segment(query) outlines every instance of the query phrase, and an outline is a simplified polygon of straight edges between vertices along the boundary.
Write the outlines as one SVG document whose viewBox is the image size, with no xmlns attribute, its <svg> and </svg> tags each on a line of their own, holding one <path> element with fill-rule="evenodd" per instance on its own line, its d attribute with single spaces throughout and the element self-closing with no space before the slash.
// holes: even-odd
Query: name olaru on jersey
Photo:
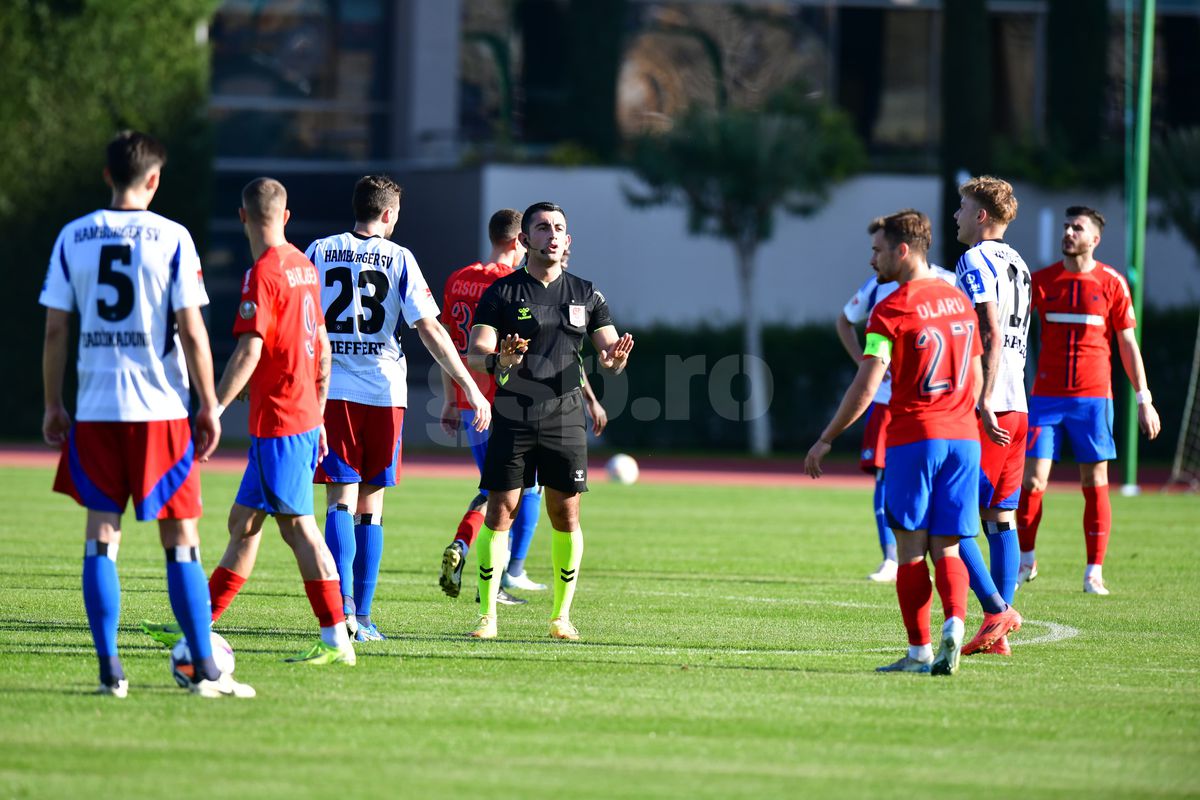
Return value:
<svg viewBox="0 0 1200 800">
<path fill-rule="evenodd" d="M 1027 350 L 1027 338 L 1030 319 L 1031 277 L 1029 269 L 1017 251 L 1002 241 L 986 240 L 968 249 L 957 263 L 956 270 L 959 288 L 975 303 L 996 303 L 998 327 L 1003 336 L 1000 365 L 990 400 L 994 412 L 1010 411 L 1028 412 L 1024 383 L 1024 374 Z"/>
<path fill-rule="evenodd" d="M 97 210 L 66 225 L 55 242 L 39 302 L 46 307 L 80 314 L 80 334 L 78 361 L 79 384 L 77 421 L 144 421 L 182 419 L 188 417 L 189 389 L 186 365 L 173 318 L 177 310 L 208 305 L 197 250 L 184 226 L 147 210 Z"/>
<path fill-rule="evenodd" d="M 851 324 L 858 325 L 867 321 L 876 305 L 897 290 L 899 285 L 896 281 L 880 283 L 873 273 L 859 288 L 843 307 L 843 314 Z M 890 368 L 885 374 L 872 401 L 877 404 L 889 405 L 892 393 Z M 954 273 L 935 264 L 930 264 L 937 277 L 954 286 L 956 279 Z"/>
<path fill-rule="evenodd" d="M 400 322 L 413 326 L 421 319 L 438 317 L 439 308 L 413 254 L 408 249 L 381 237 L 348 232 L 314 241 L 305 252 L 320 273 L 321 301 L 332 352 L 329 399 L 350 401 L 366 405 L 407 407 L 406 363 L 399 339 Z"/>
</svg>

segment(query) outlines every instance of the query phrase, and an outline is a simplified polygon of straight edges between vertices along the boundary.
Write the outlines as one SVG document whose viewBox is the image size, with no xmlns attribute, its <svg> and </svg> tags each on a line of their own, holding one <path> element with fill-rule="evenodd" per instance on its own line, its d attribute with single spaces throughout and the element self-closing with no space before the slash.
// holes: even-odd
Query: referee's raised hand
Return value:
<svg viewBox="0 0 1200 800">
<path fill-rule="evenodd" d="M 509 334 L 499 343 L 499 361 L 498 366 L 502 369 L 507 369 L 521 364 L 530 342 L 515 334 Z"/>
<path fill-rule="evenodd" d="M 616 374 L 620 374 L 626 366 L 629 355 L 634 345 L 634 340 L 631 334 L 626 333 L 609 347 L 601 350 L 599 354 L 599 361 L 602 367 L 612 370 Z"/>
</svg>

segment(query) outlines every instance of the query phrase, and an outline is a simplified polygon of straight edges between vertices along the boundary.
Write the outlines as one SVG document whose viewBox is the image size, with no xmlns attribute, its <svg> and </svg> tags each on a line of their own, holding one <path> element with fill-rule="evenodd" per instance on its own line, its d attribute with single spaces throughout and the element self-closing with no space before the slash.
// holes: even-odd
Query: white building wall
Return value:
<svg viewBox="0 0 1200 800">
<path fill-rule="evenodd" d="M 638 186 L 629 172 L 610 168 L 568 168 L 497 165 L 483 168 L 479 252 L 487 252 L 486 218 L 501 206 L 522 209 L 542 199 L 557 202 L 566 209 L 572 239 L 572 268 L 598 285 L 609 298 L 620 328 L 636 328 L 658 323 L 681 325 L 734 322 L 740 317 L 732 247 L 720 239 L 688 235 L 684 210 L 675 206 L 636 209 L 626 201 L 623 188 Z M 829 321 L 870 272 L 867 224 L 873 216 L 912 206 L 932 215 L 936 237 L 939 229 L 938 179 L 934 176 L 863 175 L 838 186 L 824 210 L 809 219 L 782 214 L 777 221 L 775 237 L 760 249 L 755 293 L 765 321 L 794 322 Z M 1110 221 L 1097 257 L 1123 270 L 1124 230 L 1119 192 L 1054 193 L 1017 185 L 1020 213 L 1007 238 L 1035 269 L 1057 260 L 1063 208 L 1074 203 L 1101 208 Z M 1200 261 L 1178 234 L 1150 229 L 1147 241 L 1147 304 L 1163 306 L 1200 305 Z"/>
</svg>

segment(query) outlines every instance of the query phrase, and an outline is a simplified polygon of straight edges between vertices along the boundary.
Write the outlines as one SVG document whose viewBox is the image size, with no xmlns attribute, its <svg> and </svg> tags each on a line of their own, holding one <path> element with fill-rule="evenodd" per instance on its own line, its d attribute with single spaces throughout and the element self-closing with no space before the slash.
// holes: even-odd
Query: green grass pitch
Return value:
<svg viewBox="0 0 1200 800">
<path fill-rule="evenodd" d="M 874 674 L 874 667 L 898 657 L 905 641 L 893 590 L 862 579 L 878 560 L 866 491 L 673 485 L 595 486 L 582 505 L 587 547 L 574 614 L 584 642 L 554 643 L 546 637 L 550 600 L 544 593 L 522 608 L 501 608 L 501 640 L 475 643 L 463 637 L 476 620 L 471 587 L 451 602 L 435 586 L 440 554 L 473 490 L 469 482 L 410 478 L 388 494 L 387 547 L 374 618 L 391 640 L 360 646 L 357 668 L 312 668 L 279 662 L 311 641 L 316 629 L 289 551 L 269 528 L 256 573 L 218 627 L 238 653 L 237 675 L 260 691 L 257 700 L 202 701 L 174 688 L 165 651 L 135 630 L 140 618 L 169 619 L 161 550 L 152 524 L 129 524 L 120 554 L 123 606 L 120 646 L 132 686 L 128 701 L 93 697 L 95 666 L 79 586 L 83 512 L 50 490 L 50 470 L 0 468 L 0 798 L 570 797 L 574 798 L 883 797 L 1183 797 L 1200 795 L 1200 633 L 1195 540 L 1200 499 L 1177 496 L 1114 497 L 1115 532 L 1105 573 L 1113 596 L 1083 595 L 1079 492 L 1049 493 L 1039 546 L 1041 577 L 1016 598 L 1027 620 L 1010 659 L 973 656 L 953 679 Z M 224 517 L 237 476 L 206 473 L 203 554 L 210 571 L 225 544 Z M 550 577 L 545 518 L 528 560 L 531 576 Z M 968 636 L 981 620 L 973 598 Z"/>
</svg>

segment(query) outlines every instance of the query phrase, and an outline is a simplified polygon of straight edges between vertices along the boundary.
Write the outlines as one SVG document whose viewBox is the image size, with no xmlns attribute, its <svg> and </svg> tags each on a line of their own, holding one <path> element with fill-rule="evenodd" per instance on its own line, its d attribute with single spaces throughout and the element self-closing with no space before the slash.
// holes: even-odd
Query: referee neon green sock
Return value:
<svg viewBox="0 0 1200 800">
<path fill-rule="evenodd" d="M 478 582 L 480 610 L 481 615 L 496 616 L 497 596 L 500 588 L 502 572 L 507 559 L 509 530 L 493 531 L 485 525 L 480 529 L 479 540 L 480 546 L 476 548 L 479 567 L 479 577 Z"/>
<path fill-rule="evenodd" d="M 583 553 L 583 535 L 580 528 L 569 532 L 554 530 L 552 534 L 552 559 L 554 571 L 554 598 L 552 618 L 569 618 L 571 605 L 577 584 L 578 573 Z"/>
</svg>

